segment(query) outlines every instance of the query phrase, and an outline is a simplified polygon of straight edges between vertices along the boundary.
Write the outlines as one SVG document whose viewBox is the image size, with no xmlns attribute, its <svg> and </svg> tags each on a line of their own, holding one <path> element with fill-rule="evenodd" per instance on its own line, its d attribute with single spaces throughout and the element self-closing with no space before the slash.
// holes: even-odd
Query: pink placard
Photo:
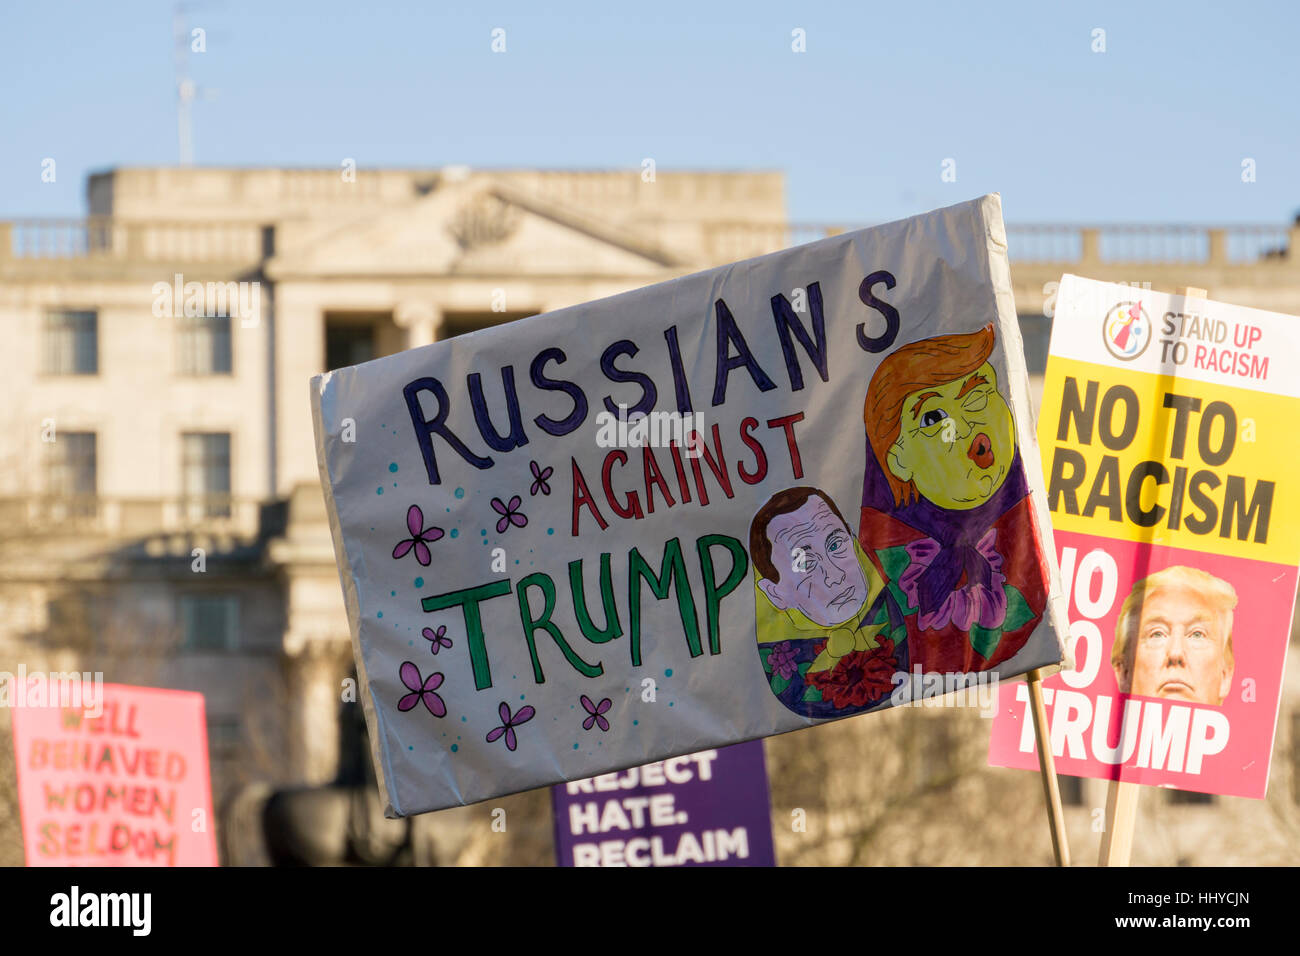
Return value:
<svg viewBox="0 0 1300 956">
<path fill-rule="evenodd" d="M 102 708 L 88 687 L 80 706 L 46 706 L 30 702 L 14 708 L 13 721 L 19 799 L 27 865 L 33 866 L 217 866 L 203 695 L 194 692 L 102 684 Z"/>
<path fill-rule="evenodd" d="M 1063 591 L 1067 593 L 1077 672 L 1056 674 L 1042 683 L 1057 773 L 1066 775 L 1128 781 L 1222 795 L 1262 798 L 1265 794 L 1297 580 L 1297 567 L 1058 530 L 1054 534 L 1061 562 Z M 1187 693 L 1150 696 L 1121 694 L 1112 656 L 1118 618 L 1125 599 L 1137 581 L 1174 566 L 1197 568 L 1229 584 L 1237 596 L 1232 623 L 1233 664 L 1227 691 L 1216 705 L 1187 700 Z M 999 687 L 999 709 L 992 728 L 989 759 L 991 765 L 1036 770 L 1038 765 L 1026 685 L 1021 681 Z"/>
</svg>

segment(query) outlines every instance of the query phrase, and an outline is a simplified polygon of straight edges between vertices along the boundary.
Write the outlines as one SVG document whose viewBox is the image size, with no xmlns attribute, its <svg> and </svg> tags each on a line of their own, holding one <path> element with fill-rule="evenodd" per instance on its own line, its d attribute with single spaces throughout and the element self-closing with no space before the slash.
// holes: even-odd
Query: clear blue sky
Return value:
<svg viewBox="0 0 1300 956">
<path fill-rule="evenodd" d="M 1300 207 L 1300 6 L 1292 2 L 872 3 L 660 2 L 620 4 L 283 2 L 190 3 L 189 24 L 206 29 L 207 52 L 188 56 L 193 80 L 214 93 L 193 107 L 197 165 L 337 166 L 347 156 L 365 166 L 635 167 L 651 156 L 660 168 L 780 169 L 786 173 L 789 216 L 798 221 L 880 222 L 992 191 L 1002 192 L 1007 221 L 1288 222 Z M 174 164 L 178 160 L 171 2 L 34 2 L 8 3 L 0 27 L 0 217 L 83 215 L 85 174 L 116 165 Z M 506 29 L 506 54 L 490 52 L 494 27 Z M 791 52 L 791 30 L 806 30 L 807 53 Z M 57 161 L 57 182 L 41 183 L 41 161 Z M 940 182 L 941 162 L 956 159 L 957 182 Z M 1106 53 L 1091 52 L 1093 28 L 1105 29 Z M 1257 182 L 1241 182 L 1241 162 L 1255 159 Z"/>
</svg>

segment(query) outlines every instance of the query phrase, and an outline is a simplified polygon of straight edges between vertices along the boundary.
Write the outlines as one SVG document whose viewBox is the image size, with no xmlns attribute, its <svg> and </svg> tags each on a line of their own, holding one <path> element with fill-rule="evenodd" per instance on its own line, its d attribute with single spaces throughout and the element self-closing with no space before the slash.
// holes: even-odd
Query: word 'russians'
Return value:
<svg viewBox="0 0 1300 956">
<path fill-rule="evenodd" d="M 465 461 L 479 470 L 493 467 L 492 451 L 505 453 L 529 443 L 513 363 L 498 369 L 508 428 L 504 435 L 493 421 L 481 372 L 469 372 L 464 381 L 477 431 L 489 452 L 479 455 L 447 422 L 453 408 L 446 384 L 429 375 L 405 384 L 403 394 L 431 486 L 441 482 L 433 438 L 437 436 Z M 806 327 L 786 296 L 779 293 L 771 297 L 771 311 L 791 392 L 805 388 L 804 374 L 796 349 L 796 342 L 808 357 L 822 382 L 829 382 L 829 354 L 822 294 L 818 281 L 807 285 L 807 301 L 812 330 Z M 713 368 L 711 406 L 724 405 L 733 372 L 743 370 L 759 393 L 777 389 L 777 383 L 762 366 L 726 302 L 718 297 L 714 302 L 714 362 L 706 363 L 696 356 L 689 366 Z M 528 378 L 540 398 L 555 391 L 566 395 L 571 408 L 561 419 L 542 412 L 531 420 L 545 434 L 556 438 L 576 432 L 588 419 L 589 401 L 586 392 L 578 383 L 549 375 L 548 365 L 565 365 L 569 355 L 554 345 L 538 352 L 528 366 Z M 599 370 L 610 383 L 637 386 L 642 395 L 628 413 L 648 414 L 657 408 L 660 388 L 648 373 L 616 364 L 620 359 L 634 359 L 642 349 L 632 339 L 620 339 L 607 346 L 599 356 Z M 881 336 L 868 335 L 865 321 L 856 324 L 857 343 L 866 352 L 879 353 L 891 347 L 902 325 L 898 309 L 873 295 L 874 286 L 896 287 L 894 275 L 879 270 L 868 275 L 859 286 L 858 299 L 884 316 L 886 327 Z M 694 400 L 675 324 L 663 331 L 677 412 L 685 415 L 694 411 Z M 618 415 L 620 403 L 606 395 L 602 404 L 611 415 Z M 433 401 L 432 414 L 427 413 L 421 401 L 427 396 Z"/>
</svg>

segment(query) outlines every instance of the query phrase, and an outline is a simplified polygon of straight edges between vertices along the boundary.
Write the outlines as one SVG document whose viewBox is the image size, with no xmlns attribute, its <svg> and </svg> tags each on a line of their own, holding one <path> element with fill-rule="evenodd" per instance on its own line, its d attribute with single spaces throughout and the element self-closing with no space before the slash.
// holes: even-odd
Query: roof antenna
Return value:
<svg viewBox="0 0 1300 956">
<path fill-rule="evenodd" d="M 189 76 L 189 59 L 191 52 L 206 52 L 207 31 L 201 28 L 191 31 L 187 25 L 186 13 L 201 5 L 197 3 L 176 3 L 173 8 L 174 62 L 177 95 L 179 166 L 186 167 L 193 166 L 193 146 L 191 104 L 201 93 L 205 99 L 215 98 L 216 91 L 199 88 Z"/>
</svg>

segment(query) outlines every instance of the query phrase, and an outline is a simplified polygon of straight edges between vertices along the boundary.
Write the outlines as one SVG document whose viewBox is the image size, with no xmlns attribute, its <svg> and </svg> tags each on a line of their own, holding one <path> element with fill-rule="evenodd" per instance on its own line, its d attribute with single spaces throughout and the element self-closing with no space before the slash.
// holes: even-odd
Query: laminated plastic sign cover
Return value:
<svg viewBox="0 0 1300 956">
<path fill-rule="evenodd" d="M 992 195 L 917 217 L 830 238 L 324 374 L 311 381 L 316 446 L 374 753 L 390 815 L 403 816 L 594 775 L 806 727 L 1061 661 L 1064 626 L 998 196 Z"/>
<path fill-rule="evenodd" d="M 1293 369 L 1300 347 L 1300 318 L 1069 276 L 1061 281 L 1038 425 L 1077 667 L 1043 682 L 1057 772 L 1240 797 L 1265 797 L 1300 563 L 1300 504 L 1295 432 L 1300 409 L 1300 378 Z M 1024 687 L 1003 686 L 991 738 L 990 764 L 1028 769 L 1038 767 Z"/>
</svg>

